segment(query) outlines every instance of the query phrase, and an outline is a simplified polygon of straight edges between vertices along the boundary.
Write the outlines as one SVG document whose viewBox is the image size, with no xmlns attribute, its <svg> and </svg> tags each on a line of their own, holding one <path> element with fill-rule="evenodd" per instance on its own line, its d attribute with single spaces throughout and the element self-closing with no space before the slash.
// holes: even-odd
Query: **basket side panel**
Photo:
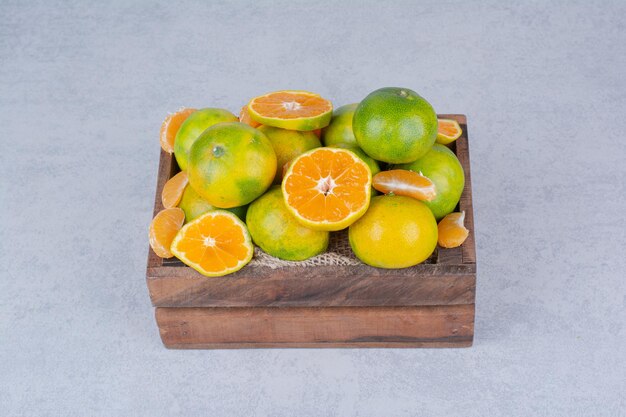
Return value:
<svg viewBox="0 0 626 417">
<path fill-rule="evenodd" d="M 173 175 L 173 170 L 177 168 L 174 157 L 161 149 L 160 156 L 155 197 L 153 212 L 153 218 L 164 208 L 162 202 L 161 197 L 163 188 L 168 179 Z M 148 246 L 148 269 L 162 266 L 163 260 L 154 252 L 150 246 Z"/>
<path fill-rule="evenodd" d="M 230 348 L 253 347 L 456 347 L 471 346 L 473 338 L 474 306 L 470 305 L 432 307 L 366 308 L 211 308 L 156 308 L 156 318 L 164 345 L 169 348 Z"/>
<path fill-rule="evenodd" d="M 463 132 L 460 138 L 455 143 L 457 157 L 463 168 L 465 175 L 465 186 L 459 204 L 459 210 L 465 212 L 465 226 L 470 232 L 468 237 L 460 248 L 462 256 L 462 262 L 465 264 L 476 264 L 475 245 L 475 241 L 474 220 L 472 198 L 471 172 L 467 124 L 465 115 L 445 115 L 458 121 L 461 126 Z"/>
<path fill-rule="evenodd" d="M 205 278 L 189 268 L 174 267 L 154 269 L 148 279 L 151 300 L 155 306 L 166 307 L 244 307 L 267 306 L 294 307 L 351 306 L 404 306 L 469 304 L 474 303 L 475 291 L 475 275 L 470 267 L 465 271 L 444 266 L 428 265 L 415 275 L 406 275 L 397 270 L 381 270 L 363 265 L 346 267 L 284 268 L 279 269 L 259 268 L 219 278 Z"/>
</svg>

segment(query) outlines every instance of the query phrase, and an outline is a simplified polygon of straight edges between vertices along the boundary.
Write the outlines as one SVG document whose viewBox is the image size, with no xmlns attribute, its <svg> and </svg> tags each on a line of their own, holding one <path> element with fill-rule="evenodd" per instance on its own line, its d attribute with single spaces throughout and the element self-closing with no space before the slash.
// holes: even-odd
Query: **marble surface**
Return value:
<svg viewBox="0 0 626 417">
<path fill-rule="evenodd" d="M 466 416 L 626 416 L 626 279 L 626 150 L 623 121 L 626 110 L 626 5 L 623 1 L 419 2 L 257 2 L 0 1 L 0 416 Z M 476 336 L 473 348 L 457 350 L 310 350 L 168 351 L 161 346 L 144 280 L 147 249 L 159 151 L 158 129 L 166 113 L 183 105 L 224 107 L 236 112 L 251 96 L 285 88 L 315 90 L 339 105 L 357 101 L 382 86 L 404 86 L 420 92 L 441 113 L 468 114 L 473 177 L 478 265 Z"/>
</svg>

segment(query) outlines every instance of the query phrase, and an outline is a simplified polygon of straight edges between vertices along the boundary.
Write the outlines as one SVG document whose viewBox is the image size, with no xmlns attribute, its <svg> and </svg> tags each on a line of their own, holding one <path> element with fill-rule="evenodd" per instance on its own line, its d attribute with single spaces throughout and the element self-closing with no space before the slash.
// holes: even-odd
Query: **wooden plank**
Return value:
<svg viewBox="0 0 626 417">
<path fill-rule="evenodd" d="M 167 180 L 173 176 L 173 172 L 177 167 L 174 156 L 161 149 L 160 156 L 157 182 L 153 212 L 153 218 L 164 208 L 161 199 L 162 191 Z M 148 269 L 161 266 L 163 261 L 149 246 L 148 249 Z"/>
<path fill-rule="evenodd" d="M 463 263 L 462 251 L 461 247 L 453 248 L 442 248 L 438 246 L 437 249 L 437 265 L 459 265 Z"/>
<path fill-rule="evenodd" d="M 474 302 L 475 292 L 475 274 L 471 268 L 454 273 L 440 265 L 426 270 L 434 273 L 428 275 L 421 273 L 408 275 L 399 270 L 384 270 L 363 265 L 343 268 L 328 266 L 321 266 L 313 268 L 284 268 L 273 270 L 266 268 L 255 268 L 259 275 L 245 274 L 235 274 L 223 277 L 207 278 L 188 268 L 175 268 L 184 270 L 171 272 L 158 268 L 148 279 L 151 300 L 155 306 L 166 307 L 243 307 L 266 306 L 294 307 L 349 306 L 403 306 L 468 304 Z"/>
<path fill-rule="evenodd" d="M 281 347 L 470 347 L 473 340 L 474 304 L 468 305 L 417 307 L 382 307 L 372 308 L 350 307 L 326 308 L 157 308 L 155 315 L 163 343 L 167 348 L 238 348 Z"/>
<path fill-rule="evenodd" d="M 439 117 L 450 118 L 457 120 L 461 126 L 463 132 L 460 138 L 455 143 L 457 157 L 463 168 L 465 175 L 465 186 L 459 204 L 460 211 L 465 211 L 465 225 L 470 232 L 468 238 L 460 248 L 462 255 L 462 262 L 465 264 L 476 264 L 474 219 L 472 197 L 471 174 L 467 124 L 465 115 L 442 115 Z"/>
</svg>

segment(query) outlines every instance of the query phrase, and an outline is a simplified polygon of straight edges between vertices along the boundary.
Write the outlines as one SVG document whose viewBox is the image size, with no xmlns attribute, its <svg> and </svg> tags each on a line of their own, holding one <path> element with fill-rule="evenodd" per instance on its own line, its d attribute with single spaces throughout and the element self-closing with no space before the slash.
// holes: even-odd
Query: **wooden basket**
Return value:
<svg viewBox="0 0 626 417">
<path fill-rule="evenodd" d="M 466 212 L 465 223 L 471 234 L 461 247 L 452 249 L 438 248 L 431 261 L 409 268 L 393 270 L 379 269 L 365 265 L 345 266 L 286 267 L 275 269 L 250 264 L 232 275 L 215 278 L 205 277 L 178 261 L 160 259 L 150 248 L 147 269 L 147 283 L 162 341 L 169 348 L 330 347 L 466 347 L 472 345 L 474 328 L 476 265 L 467 124 L 465 115 L 442 115 L 438 117 L 456 119 L 461 125 L 464 134 L 451 145 L 465 171 L 466 181 L 458 209 Z M 165 182 L 178 171 L 174 156 L 161 151 L 154 215 L 163 209 L 160 196 Z"/>
</svg>

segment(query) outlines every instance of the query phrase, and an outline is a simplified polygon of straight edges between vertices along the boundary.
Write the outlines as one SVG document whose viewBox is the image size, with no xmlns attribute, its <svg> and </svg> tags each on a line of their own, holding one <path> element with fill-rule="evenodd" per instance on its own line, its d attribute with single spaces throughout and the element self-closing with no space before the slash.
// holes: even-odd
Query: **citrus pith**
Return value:
<svg viewBox="0 0 626 417">
<path fill-rule="evenodd" d="M 300 155 L 289 166 L 282 183 L 283 196 L 288 209 L 303 225 L 315 230 L 335 231 L 340 230 L 350 225 L 365 213 L 369 204 L 371 193 L 371 171 L 367 164 L 351 151 L 339 148 L 318 148 Z"/>
</svg>

